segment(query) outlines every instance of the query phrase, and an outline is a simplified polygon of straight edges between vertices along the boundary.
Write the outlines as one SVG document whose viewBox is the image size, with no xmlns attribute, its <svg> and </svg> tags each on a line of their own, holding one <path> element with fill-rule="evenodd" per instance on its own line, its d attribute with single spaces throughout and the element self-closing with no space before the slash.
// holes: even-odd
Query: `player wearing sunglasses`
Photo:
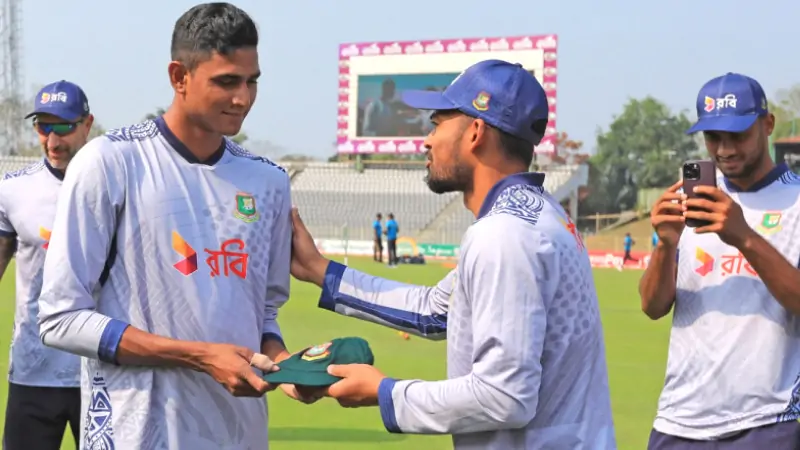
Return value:
<svg viewBox="0 0 800 450">
<path fill-rule="evenodd" d="M 74 155 L 86 142 L 93 120 L 85 93 L 76 85 L 66 81 L 58 81 L 44 87 L 37 95 L 33 111 L 25 118 L 32 118 L 44 155 L 42 160 L 21 170 L 5 174 L 0 182 L 0 279 L 16 251 L 16 308 L 8 378 L 9 385 L 2 447 L 7 450 L 26 449 L 56 450 L 60 448 L 66 426 L 70 426 L 73 436 L 80 436 L 80 357 L 42 345 L 38 332 L 37 317 L 39 310 L 37 301 L 41 290 L 44 259 L 47 251 L 59 193 L 66 168 Z"/>
</svg>

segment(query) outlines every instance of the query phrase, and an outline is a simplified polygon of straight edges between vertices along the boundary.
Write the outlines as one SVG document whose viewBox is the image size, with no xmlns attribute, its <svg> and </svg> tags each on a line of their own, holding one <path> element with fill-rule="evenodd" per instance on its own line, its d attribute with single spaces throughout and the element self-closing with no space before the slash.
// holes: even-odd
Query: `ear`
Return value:
<svg viewBox="0 0 800 450">
<path fill-rule="evenodd" d="M 189 72 L 184 64 L 178 61 L 171 61 L 168 66 L 168 72 L 170 83 L 175 91 L 180 94 L 184 94 L 186 89 L 186 85 Z"/>
<path fill-rule="evenodd" d="M 770 113 L 768 113 L 764 118 L 764 125 L 767 136 L 771 136 L 774 130 L 775 124 L 775 118 L 774 114 Z"/>
<path fill-rule="evenodd" d="M 486 143 L 489 136 L 489 130 L 488 126 L 483 119 L 470 119 L 471 121 L 464 134 L 464 138 L 468 141 L 469 151 L 473 153 L 484 144 Z"/>
<path fill-rule="evenodd" d="M 94 117 L 92 114 L 88 114 L 83 121 L 85 128 L 86 126 L 87 134 L 91 129 L 94 121 Z"/>
</svg>

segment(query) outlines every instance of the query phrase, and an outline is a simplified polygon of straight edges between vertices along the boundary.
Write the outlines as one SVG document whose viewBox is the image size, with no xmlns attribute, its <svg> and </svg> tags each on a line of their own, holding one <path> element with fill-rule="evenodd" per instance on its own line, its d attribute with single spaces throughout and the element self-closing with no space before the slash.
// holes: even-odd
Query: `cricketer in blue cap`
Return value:
<svg viewBox="0 0 800 450">
<path fill-rule="evenodd" d="M 435 128 L 427 137 L 424 144 L 428 150 L 428 185 L 433 192 L 440 193 L 459 191 L 468 192 L 473 184 L 472 177 L 481 178 L 475 171 L 486 165 L 493 165 L 491 159 L 501 157 L 505 163 L 512 162 L 515 167 L 510 173 L 527 171 L 531 165 L 534 148 L 542 139 L 547 123 L 549 110 L 546 94 L 536 78 L 520 65 L 498 60 L 485 60 L 472 65 L 456 78 L 443 92 L 429 91 L 407 91 L 402 94 L 402 101 L 413 108 L 432 111 L 431 120 Z"/>
<path fill-rule="evenodd" d="M 742 189 L 746 189 L 765 176 L 775 165 L 769 154 L 768 139 L 774 128 L 774 116 L 769 113 L 767 99 L 763 89 L 757 81 L 747 76 L 735 73 L 728 73 L 706 82 L 698 93 L 696 105 L 698 120 L 686 133 L 702 132 L 707 150 L 719 169 L 726 178 L 726 182 L 734 185 L 739 184 Z"/>
<path fill-rule="evenodd" d="M 540 142 L 550 113 L 545 92 L 534 77 L 521 66 L 494 59 L 477 63 L 458 76 L 444 92 L 407 93 L 402 99 L 410 106 L 431 111 L 434 128 L 426 138 L 429 189 L 437 193 L 461 191 L 465 206 L 475 218 L 462 237 L 457 267 L 434 287 L 416 286 L 377 278 L 328 260 L 320 254 L 295 208 L 292 213 L 292 275 L 299 281 L 311 282 L 322 288 L 320 308 L 428 338 L 447 340 L 447 379 L 436 381 L 400 380 L 387 377 L 371 364 L 334 364 L 327 367 L 328 374 L 341 379 L 324 392 L 344 406 L 378 406 L 386 430 L 394 433 L 453 434 L 453 449 L 518 450 L 551 448 L 617 449 L 611 410 L 603 333 L 589 258 L 582 240 L 567 212 L 543 186 L 545 174 L 528 172 L 536 143 Z"/>
<path fill-rule="evenodd" d="M 718 131 L 735 133 L 744 132 L 752 126 L 758 118 L 768 115 L 768 104 L 763 89 L 757 81 L 744 75 L 733 73 L 727 73 L 708 82 L 702 87 L 698 95 L 696 104 L 698 119 L 697 123 L 686 132 L 691 133 L 702 131 Z"/>
<path fill-rule="evenodd" d="M 679 193 L 683 180 L 670 187 L 652 207 L 651 220 L 659 239 L 639 286 L 642 310 L 653 321 L 673 315 L 665 378 L 647 450 L 751 449 L 800 450 L 799 395 L 800 382 L 800 283 L 798 233 L 800 226 L 800 179 L 785 163 L 775 164 L 770 156 L 768 139 L 776 121 L 769 111 L 763 89 L 754 79 L 731 72 L 707 82 L 700 90 L 697 101 L 698 122 L 688 132 L 701 131 L 709 157 L 724 176 L 710 174 L 715 183 L 700 183 L 685 193 Z M 689 230 L 686 223 L 690 220 L 706 222 Z"/>
<path fill-rule="evenodd" d="M 60 173 L 62 177 L 64 171 L 74 155 L 87 142 L 93 121 L 87 98 L 83 90 L 77 84 L 62 80 L 47 85 L 40 90 L 35 99 L 34 109 L 25 118 L 34 118 L 34 125 L 38 133 L 40 142 L 46 156 L 46 162 L 51 170 L 55 169 L 54 173 Z"/>
</svg>

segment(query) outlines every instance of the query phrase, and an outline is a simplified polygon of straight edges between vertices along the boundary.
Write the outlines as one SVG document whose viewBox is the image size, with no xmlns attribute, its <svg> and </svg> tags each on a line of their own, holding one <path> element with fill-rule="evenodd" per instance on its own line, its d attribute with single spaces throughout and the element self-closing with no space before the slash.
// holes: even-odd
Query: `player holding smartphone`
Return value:
<svg viewBox="0 0 800 450">
<path fill-rule="evenodd" d="M 684 164 L 682 170 L 683 186 L 683 190 L 686 194 L 687 199 L 694 199 L 701 198 L 714 201 L 711 197 L 698 192 L 694 189 L 700 186 L 717 187 L 716 178 L 716 167 L 713 161 L 689 161 Z M 685 221 L 686 226 L 694 228 L 712 224 L 708 221 L 689 217 Z M 691 211 L 698 211 L 696 208 Z"/>
<path fill-rule="evenodd" d="M 643 311 L 653 320 L 666 316 L 674 308 L 666 377 L 648 449 L 718 449 L 728 450 L 762 448 L 787 450 L 800 448 L 800 313 L 800 179 L 785 164 L 776 165 L 769 155 L 768 140 L 775 123 L 761 85 L 749 77 L 730 73 L 707 82 L 700 91 L 697 101 L 698 122 L 687 132 L 702 132 L 711 162 L 689 161 L 684 167 L 684 179 L 667 190 L 653 208 L 651 220 L 659 239 L 639 288 Z"/>
</svg>

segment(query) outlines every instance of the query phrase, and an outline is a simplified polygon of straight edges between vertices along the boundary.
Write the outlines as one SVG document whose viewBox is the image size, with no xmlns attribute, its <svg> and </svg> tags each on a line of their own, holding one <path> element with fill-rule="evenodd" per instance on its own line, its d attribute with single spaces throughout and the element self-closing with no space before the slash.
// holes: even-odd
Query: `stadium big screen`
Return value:
<svg viewBox="0 0 800 450">
<path fill-rule="evenodd" d="M 538 154 L 555 152 L 556 116 L 557 40 L 555 35 L 403 42 L 344 44 L 339 48 L 339 82 L 337 147 L 339 153 L 352 154 L 385 153 L 424 153 L 423 140 L 430 130 L 430 112 L 414 110 L 400 102 L 400 94 L 406 90 L 423 90 L 442 91 L 468 66 L 485 59 L 499 59 L 521 64 L 539 80 L 548 95 L 550 114 L 546 135 L 541 144 L 535 149 Z"/>
</svg>

